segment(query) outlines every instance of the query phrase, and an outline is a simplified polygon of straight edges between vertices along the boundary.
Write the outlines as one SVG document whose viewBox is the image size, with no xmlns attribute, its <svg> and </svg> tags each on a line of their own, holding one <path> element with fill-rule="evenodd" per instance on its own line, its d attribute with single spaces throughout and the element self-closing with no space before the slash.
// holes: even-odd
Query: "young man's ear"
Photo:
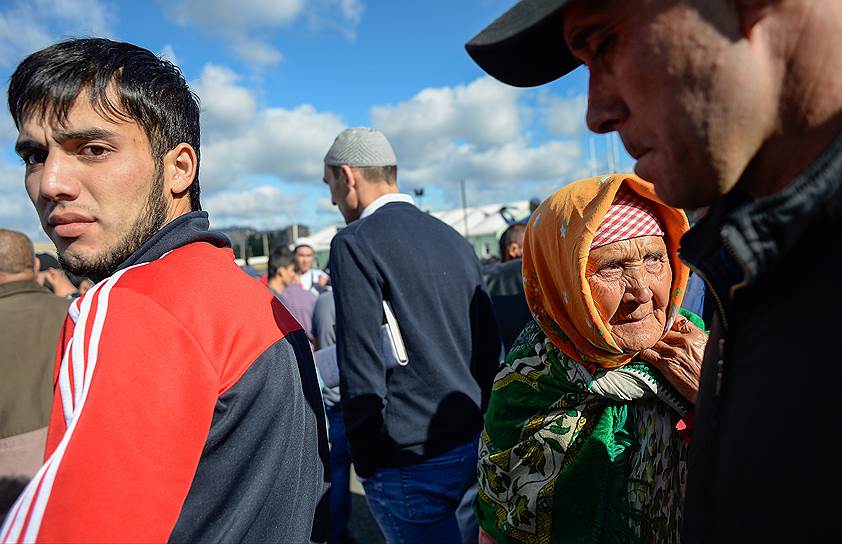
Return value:
<svg viewBox="0 0 842 544">
<path fill-rule="evenodd" d="M 165 154 L 163 161 L 163 174 L 165 186 L 173 196 L 179 196 L 186 192 L 195 179 L 197 168 L 197 159 L 195 151 L 190 144 L 182 142 Z"/>
</svg>

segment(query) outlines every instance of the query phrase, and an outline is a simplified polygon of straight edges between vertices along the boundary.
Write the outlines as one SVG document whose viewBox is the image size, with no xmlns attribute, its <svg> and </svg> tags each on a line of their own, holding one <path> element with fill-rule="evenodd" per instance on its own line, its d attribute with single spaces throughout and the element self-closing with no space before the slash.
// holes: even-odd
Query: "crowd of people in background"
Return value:
<svg viewBox="0 0 842 544">
<path fill-rule="evenodd" d="M 831 493 L 841 485 L 833 388 L 840 374 L 832 346 L 816 334 L 832 327 L 840 298 L 836 231 L 842 217 L 842 34 L 842 4 L 828 0 L 637 0 L 625 2 L 521 0 L 467 44 L 468 53 L 488 74 L 512 86 L 548 84 L 583 63 L 589 67 L 588 127 L 599 133 L 617 131 L 637 163 L 636 172 L 559 181 L 560 188 L 520 219 L 508 216 L 499 240 L 499 260 L 481 262 L 470 243 L 399 190 L 399 159 L 385 134 L 367 126 L 344 129 L 324 151 L 323 188 L 348 224 L 335 235 L 324 271 L 314 265 L 315 250 L 306 238 L 274 249 L 259 281 L 237 267 L 228 238 L 213 229 L 199 199 L 199 103 L 177 66 L 136 45 L 99 38 L 69 39 L 33 53 L 20 63 L 9 82 L 8 100 L 25 169 L 25 187 L 57 255 L 37 254 L 23 233 L 0 227 L 0 542 L 352 542 L 350 487 L 355 472 L 371 514 L 388 542 L 423 543 L 676 542 L 840 541 L 842 530 Z"/>
</svg>

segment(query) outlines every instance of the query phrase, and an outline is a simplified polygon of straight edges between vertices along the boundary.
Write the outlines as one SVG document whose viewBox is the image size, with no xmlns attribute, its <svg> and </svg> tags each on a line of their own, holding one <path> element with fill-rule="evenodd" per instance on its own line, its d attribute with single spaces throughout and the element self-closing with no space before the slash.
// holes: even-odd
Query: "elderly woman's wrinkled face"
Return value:
<svg viewBox="0 0 842 544">
<path fill-rule="evenodd" d="M 586 276 L 595 305 L 618 347 L 628 354 L 652 347 L 662 336 L 667 318 L 666 314 L 672 278 L 672 273 L 665 244 L 661 236 L 645 236 L 611 243 L 591 250 L 586 269 Z"/>
</svg>

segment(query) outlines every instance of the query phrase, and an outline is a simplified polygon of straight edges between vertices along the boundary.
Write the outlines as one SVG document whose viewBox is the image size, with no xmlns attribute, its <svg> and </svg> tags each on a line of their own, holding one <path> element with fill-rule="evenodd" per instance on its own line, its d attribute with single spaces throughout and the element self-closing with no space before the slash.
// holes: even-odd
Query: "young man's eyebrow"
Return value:
<svg viewBox="0 0 842 544">
<path fill-rule="evenodd" d="M 52 137 L 59 144 L 72 140 L 85 140 L 106 139 L 110 139 L 114 137 L 115 133 L 106 129 L 98 127 L 93 128 L 76 130 L 58 131 L 53 132 Z"/>
</svg>

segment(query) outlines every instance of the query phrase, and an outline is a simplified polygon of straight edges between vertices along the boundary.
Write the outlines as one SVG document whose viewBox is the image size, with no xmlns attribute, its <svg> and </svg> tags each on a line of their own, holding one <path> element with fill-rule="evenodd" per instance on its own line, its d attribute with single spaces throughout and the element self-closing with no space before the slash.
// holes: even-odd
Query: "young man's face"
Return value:
<svg viewBox="0 0 842 544">
<path fill-rule="evenodd" d="M 564 23 L 565 38 L 572 51 L 590 70 L 587 122 L 590 129 L 598 133 L 617 131 L 630 154 L 637 160 L 635 171 L 642 177 L 653 182 L 660 197 L 673 206 L 691 208 L 707 205 L 733 187 L 765 139 L 770 123 L 768 74 L 742 35 L 734 3 L 723 0 L 636 0 L 603 2 L 597 10 L 591 0 L 576 0 L 566 9 Z"/>
<path fill-rule="evenodd" d="M 164 224 L 167 212 L 160 172 L 156 168 L 149 142 L 142 128 L 134 122 L 117 122 L 105 119 L 92 108 L 84 92 L 76 101 L 69 113 L 65 127 L 52 125 L 47 115 L 44 120 L 34 116 L 22 120 L 16 148 L 26 165 L 25 185 L 46 233 L 55 244 L 60 258 L 67 269 L 77 275 L 99 278 L 109 274 L 147 239 Z"/>
<path fill-rule="evenodd" d="M 283 267 L 278 268 L 277 274 L 282 284 L 286 287 L 290 285 L 294 282 L 296 277 L 295 266 L 294 264 L 290 264 L 290 265 Z"/>
</svg>

